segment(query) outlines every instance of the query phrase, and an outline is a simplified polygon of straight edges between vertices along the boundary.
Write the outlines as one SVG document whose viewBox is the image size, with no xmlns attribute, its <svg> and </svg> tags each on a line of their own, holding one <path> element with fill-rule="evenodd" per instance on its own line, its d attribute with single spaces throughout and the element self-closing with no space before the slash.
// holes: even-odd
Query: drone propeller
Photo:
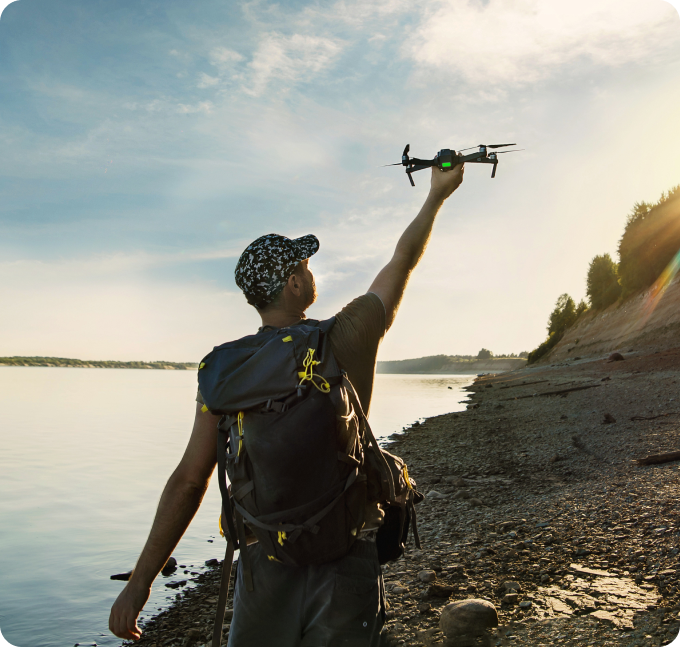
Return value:
<svg viewBox="0 0 680 647">
<path fill-rule="evenodd" d="M 401 166 L 408 165 L 403 161 L 405 157 L 408 164 L 409 160 L 408 154 L 410 150 L 410 144 L 407 144 L 402 155 L 402 162 L 393 164 L 383 165 L 381 166 L 383 167 L 394 166 Z"/>
<path fill-rule="evenodd" d="M 484 146 L 487 148 L 495 149 L 498 148 L 512 146 L 517 145 L 515 144 L 503 144 L 501 145 L 479 145 L 481 146 L 479 147 Z"/>
<path fill-rule="evenodd" d="M 516 152 L 520 152 L 525 150 L 527 149 L 515 149 L 517 150 L 509 151 L 500 151 L 497 153 L 496 154 L 512 153 Z"/>
</svg>

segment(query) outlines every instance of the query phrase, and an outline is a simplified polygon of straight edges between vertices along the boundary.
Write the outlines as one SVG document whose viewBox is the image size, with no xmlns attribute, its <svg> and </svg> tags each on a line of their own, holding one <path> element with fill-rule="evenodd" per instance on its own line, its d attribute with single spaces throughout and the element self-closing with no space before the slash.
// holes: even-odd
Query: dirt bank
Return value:
<svg viewBox="0 0 680 647">
<path fill-rule="evenodd" d="M 496 606 L 502 627 L 497 644 L 602 646 L 667 645 L 678 635 L 680 602 L 678 585 L 680 522 L 677 507 L 680 479 L 680 461 L 646 467 L 638 466 L 633 459 L 680 449 L 680 347 L 660 352 L 627 356 L 623 361 L 579 360 L 556 366 L 538 367 L 480 378 L 472 385 L 469 411 L 435 417 L 395 438 L 389 448 L 406 459 L 411 473 L 428 497 L 418 506 L 423 551 L 410 547 L 406 556 L 383 569 L 390 603 L 385 643 L 389 645 L 442 645 L 437 614 L 450 601 L 475 597 L 491 601 Z M 149 623 L 140 645 L 164 647 L 207 643 L 217 594 L 217 572 L 210 571 L 198 576 L 198 587 L 179 596 L 178 603 Z M 426 568 L 438 574 L 434 583 L 423 584 L 417 575 Z M 504 582 L 517 582 L 514 595 Z"/>
<path fill-rule="evenodd" d="M 547 364 L 566 360 L 577 356 L 590 357 L 607 355 L 615 351 L 626 352 L 632 349 L 639 352 L 647 352 L 676 346 L 680 337 L 680 273 L 667 288 L 654 307 L 653 287 L 622 303 L 616 303 L 602 313 L 587 313 L 582 320 L 566 332 L 562 339 L 540 364 Z"/>
</svg>

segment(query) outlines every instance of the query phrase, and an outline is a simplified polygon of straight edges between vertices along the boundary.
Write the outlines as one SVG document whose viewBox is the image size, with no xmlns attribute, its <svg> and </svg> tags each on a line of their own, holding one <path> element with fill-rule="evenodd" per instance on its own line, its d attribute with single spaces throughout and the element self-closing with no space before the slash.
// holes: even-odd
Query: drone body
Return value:
<svg viewBox="0 0 680 647">
<path fill-rule="evenodd" d="M 493 166 L 491 177 L 495 177 L 498 160 L 498 153 L 487 150 L 517 145 L 515 144 L 493 145 L 478 145 L 478 151 L 464 156 L 461 151 L 456 151 L 452 149 L 441 149 L 432 160 L 423 160 L 416 158 L 410 158 L 408 154 L 411 146 L 407 144 L 402 155 L 402 163 L 392 165 L 403 165 L 408 176 L 412 186 L 415 186 L 412 176 L 413 172 L 436 166 L 442 171 L 448 171 L 460 164 L 469 163 L 477 163 L 492 164 Z M 518 151 L 502 151 L 501 153 L 514 152 Z"/>
</svg>

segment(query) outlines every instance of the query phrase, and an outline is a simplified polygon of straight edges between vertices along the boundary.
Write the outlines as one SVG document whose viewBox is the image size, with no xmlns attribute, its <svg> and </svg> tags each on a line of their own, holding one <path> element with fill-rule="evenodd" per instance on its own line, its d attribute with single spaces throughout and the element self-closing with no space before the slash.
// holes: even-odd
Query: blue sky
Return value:
<svg viewBox="0 0 680 647">
<path fill-rule="evenodd" d="M 593 255 L 614 251 L 633 202 L 654 199 L 680 181 L 680 15 L 664 0 L 444 0 L 433 4 L 401 0 L 304 2 L 21 0 L 7 5 L 0 20 L 0 300 L 0 355 L 50 355 L 85 358 L 196 361 L 215 344 L 253 331 L 259 320 L 233 283 L 233 268 L 240 251 L 253 239 L 270 231 L 292 236 L 316 233 L 322 246 L 312 263 L 321 295 L 309 316 L 328 317 L 368 287 L 427 194 L 427 172 L 416 173 L 414 190 L 400 169 L 379 167 L 398 160 L 406 142 L 418 157 L 432 156 L 442 147 L 461 148 L 481 143 L 518 142 L 526 151 L 504 157 L 493 181 L 486 166 L 468 166 L 464 184 L 442 209 L 428 253 L 414 275 L 396 323 L 381 347 L 382 360 L 442 353 L 475 353 L 483 346 L 498 353 L 530 350 L 543 340 L 548 313 L 561 292 L 584 297 L 587 266 Z"/>
</svg>

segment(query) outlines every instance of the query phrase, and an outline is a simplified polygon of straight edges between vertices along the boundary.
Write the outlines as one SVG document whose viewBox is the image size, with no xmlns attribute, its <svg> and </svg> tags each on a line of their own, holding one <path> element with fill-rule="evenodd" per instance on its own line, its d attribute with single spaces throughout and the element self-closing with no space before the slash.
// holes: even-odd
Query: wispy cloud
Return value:
<svg viewBox="0 0 680 647">
<path fill-rule="evenodd" d="M 659 1 L 627 0 L 491 0 L 485 3 L 460 1 L 444 3 L 429 11 L 404 49 L 405 54 L 425 70 L 449 72 L 474 85 L 520 86 L 543 80 L 573 65 L 616 67 L 631 62 L 652 63 L 664 54 L 677 39 L 677 25 L 667 4 Z"/>
</svg>

